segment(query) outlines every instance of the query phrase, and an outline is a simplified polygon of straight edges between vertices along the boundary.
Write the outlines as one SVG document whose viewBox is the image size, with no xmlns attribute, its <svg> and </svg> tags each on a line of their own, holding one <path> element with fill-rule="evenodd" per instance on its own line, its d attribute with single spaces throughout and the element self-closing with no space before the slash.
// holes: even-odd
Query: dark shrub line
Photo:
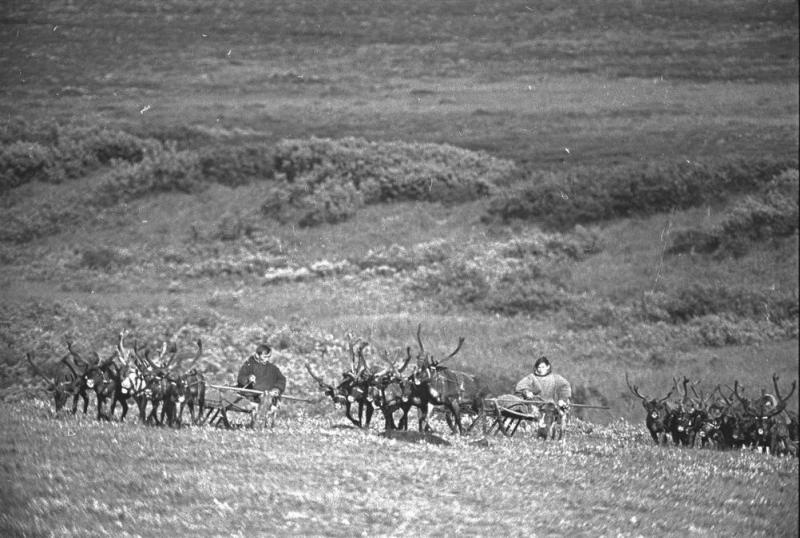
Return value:
<svg viewBox="0 0 800 538">
<path fill-rule="evenodd" d="M 690 228 L 673 232 L 667 254 L 678 254 L 690 252 L 705 254 L 713 253 L 720 256 L 732 255 L 737 256 L 747 252 L 751 244 L 757 242 L 788 237 L 797 234 L 800 217 L 798 190 L 798 169 L 786 170 L 777 176 L 764 187 L 760 193 L 749 195 L 732 207 L 720 223 L 707 229 Z"/>
<path fill-rule="evenodd" d="M 539 221 L 546 226 L 560 229 L 569 228 L 575 225 L 631 216 L 645 216 L 668 211 L 724 202 L 731 195 L 756 191 L 764 187 L 773 177 L 789 168 L 797 168 L 797 161 L 766 157 L 760 160 L 746 161 L 740 160 L 703 163 L 695 162 L 632 164 L 599 171 L 584 167 L 561 173 L 550 172 L 532 177 L 529 184 L 499 194 L 492 199 L 485 216 L 488 221 L 498 220 L 506 222 L 516 219 Z"/>
</svg>

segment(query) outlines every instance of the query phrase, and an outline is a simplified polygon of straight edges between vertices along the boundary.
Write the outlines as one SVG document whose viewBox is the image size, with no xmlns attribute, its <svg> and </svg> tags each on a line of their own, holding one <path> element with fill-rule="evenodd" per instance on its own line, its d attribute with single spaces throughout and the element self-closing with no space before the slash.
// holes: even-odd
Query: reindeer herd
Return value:
<svg viewBox="0 0 800 538">
<path fill-rule="evenodd" d="M 707 395 L 696 388 L 697 383 L 693 383 L 685 376 L 679 384 L 678 379 L 673 379 L 673 386 L 665 396 L 660 398 L 649 398 L 642 395 L 636 385 L 631 385 L 626 372 L 626 382 L 631 392 L 640 399 L 647 413 L 645 424 L 655 444 L 667 444 L 671 441 L 676 445 L 691 447 L 712 447 L 723 450 L 749 448 L 768 452 L 774 455 L 787 455 L 798 456 L 798 414 L 785 408 L 796 387 L 796 382 L 792 382 L 789 393 L 783 396 L 778 384 L 779 378 L 775 373 L 772 378 L 774 390 L 774 395 L 763 390 L 757 398 L 748 398 L 736 380 L 733 387 L 718 385 Z M 691 396 L 686 388 L 691 389 Z"/>
<path fill-rule="evenodd" d="M 325 396 L 344 407 L 346 419 L 361 428 L 369 428 L 376 409 L 382 413 L 386 431 L 407 430 L 410 411 L 416 408 L 419 432 L 431 432 L 430 416 L 434 409 L 441 409 L 452 433 L 467 434 L 488 413 L 487 402 L 507 401 L 511 407 L 521 399 L 509 394 L 493 397 L 487 385 L 475 375 L 449 368 L 443 364 L 459 352 L 464 342 L 463 336 L 449 355 L 438 359 L 424 348 L 419 325 L 416 335 L 418 348 L 415 358 L 409 345 L 405 350 L 405 357 L 392 359 L 385 350 L 373 353 L 383 364 L 379 367 L 369 365 L 364 355 L 368 342 L 347 336 L 350 366 L 338 382 L 330 383 L 315 373 L 308 362 L 304 365 Z M 95 351 L 89 359 L 76 351 L 71 341 L 66 341 L 67 353 L 61 357 L 62 369 L 55 377 L 48 377 L 36 363 L 31 352 L 26 355 L 35 372 L 48 382 L 48 389 L 53 392 L 56 412 L 63 410 L 72 397 L 72 414 L 76 413 L 81 400 L 83 413 L 87 413 L 91 392 L 95 394 L 98 420 L 112 420 L 118 403 L 122 409 L 118 420 L 125 420 L 130 402 L 136 403 L 140 422 L 158 425 L 181 426 L 186 409 L 193 424 L 202 423 L 206 385 L 205 376 L 194 366 L 204 350 L 200 339 L 194 352 L 181 351 L 164 343 L 156 351 L 148 345 L 125 347 L 126 331 L 122 331 L 113 353 L 102 359 Z M 661 398 L 646 398 L 625 374 L 628 389 L 640 400 L 647 413 L 644 424 L 655 443 L 728 449 L 753 448 L 779 455 L 798 455 L 798 415 L 785 407 L 796 389 L 795 381 L 785 396 L 781 393 L 778 376 L 773 374 L 774 395 L 762 390 L 758 397 L 748 398 L 737 380 L 732 387 L 718 385 L 707 395 L 685 376 L 681 382 L 674 378 L 672 388 Z M 548 401 L 531 407 L 537 436 L 543 439 L 560 439 L 563 433 L 566 412 Z M 463 418 L 474 417 L 466 426 Z"/>
<path fill-rule="evenodd" d="M 180 425 L 184 411 L 187 407 L 193 424 L 200 420 L 204 404 L 205 382 L 204 375 L 193 366 L 202 354 L 202 342 L 197 340 L 197 349 L 189 365 L 181 370 L 182 362 L 189 357 L 173 346 L 170 350 L 165 342 L 156 354 L 148 346 L 128 348 L 124 345 L 126 331 L 121 331 L 114 353 L 103 359 L 95 351 L 88 360 L 74 349 L 73 342 L 67 341 L 68 353 L 61 357 L 60 362 L 64 367 L 53 377 L 47 376 L 35 362 L 32 354 L 27 352 L 27 358 L 35 372 L 48 383 L 48 390 L 53 392 L 56 412 L 62 410 L 72 396 L 72 414 L 77 412 L 79 401 L 83 401 L 83 413 L 87 412 L 90 392 L 95 394 L 98 420 L 112 420 L 117 403 L 121 406 L 120 420 L 124 420 L 131 401 L 137 405 L 140 421 L 151 424 Z"/>
</svg>

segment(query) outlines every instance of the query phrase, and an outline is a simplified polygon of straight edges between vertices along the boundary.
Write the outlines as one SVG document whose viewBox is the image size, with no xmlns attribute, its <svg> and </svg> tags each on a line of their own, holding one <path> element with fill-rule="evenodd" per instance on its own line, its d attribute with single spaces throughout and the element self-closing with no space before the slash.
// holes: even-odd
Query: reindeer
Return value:
<svg viewBox="0 0 800 538">
<path fill-rule="evenodd" d="M 170 356 L 165 359 L 167 352 L 167 343 L 163 343 L 159 358 L 160 367 L 148 359 L 151 373 L 148 385 L 150 390 L 149 395 L 150 399 L 153 403 L 153 410 L 151 414 L 151 420 L 155 419 L 158 405 L 161 404 L 160 423 L 164 423 L 165 417 L 169 425 L 181 426 L 184 409 L 188 406 L 192 424 L 197 424 L 205 407 L 205 376 L 194 367 L 202 355 L 203 349 L 202 342 L 199 338 L 196 342 L 197 349 L 188 366 L 188 371 L 182 374 L 177 371 L 189 356 L 180 352 L 174 344 L 170 350 Z M 197 405 L 197 414 L 194 412 Z"/>
<path fill-rule="evenodd" d="M 186 357 L 178 353 L 177 346 L 173 345 L 170 351 L 170 357 L 165 359 L 168 350 L 167 343 L 163 342 L 157 365 L 153 361 L 149 361 L 154 367 L 152 373 L 149 377 L 146 392 L 153 408 L 147 418 L 148 423 L 162 424 L 166 423 L 171 426 L 180 424 L 180 419 L 186 399 L 187 377 L 172 371 L 177 368 Z M 191 391 L 193 399 L 191 409 L 194 421 L 193 404 L 200 401 L 193 398 L 199 398 L 202 391 L 203 405 L 205 385 L 201 375 L 195 369 L 191 379 L 202 381 L 202 389 L 198 388 L 198 383 L 193 382 Z M 191 363 L 192 367 L 202 354 L 202 342 L 198 340 L 196 353 Z"/>
<path fill-rule="evenodd" d="M 724 408 L 712 403 L 713 396 L 720 390 L 720 385 L 717 385 L 707 398 L 702 391 L 698 393 L 693 384 L 691 388 L 695 397 L 694 404 L 694 410 L 691 416 L 691 446 L 695 446 L 699 438 L 701 448 L 705 448 L 707 444 L 711 442 L 717 445 L 721 443 L 720 420 Z"/>
<path fill-rule="evenodd" d="M 96 356 L 97 362 L 91 364 L 86 373 L 86 383 L 89 388 L 93 388 L 96 396 L 97 412 L 97 416 L 98 420 L 111 420 L 112 416 L 103 412 L 103 408 L 106 402 L 109 401 L 109 411 L 119 385 L 119 369 L 114 363 L 114 357 L 112 356 L 102 361 Z"/>
<path fill-rule="evenodd" d="M 768 450 L 774 455 L 786 454 L 792 452 L 793 447 L 790 443 L 790 435 L 788 426 L 785 421 L 775 419 L 785 408 L 796 387 L 796 382 L 792 382 L 790 392 L 785 398 L 781 396 L 777 374 L 773 374 L 773 385 L 777 399 L 764 398 L 763 392 L 761 399 L 754 403 L 739 394 L 738 381 L 734 386 L 734 393 L 741 403 L 745 413 L 751 424 L 749 431 L 750 435 L 749 440 L 752 447 L 761 450 Z"/>
<path fill-rule="evenodd" d="M 640 394 L 637 386 L 630 383 L 627 372 L 625 376 L 627 386 L 632 393 L 642 400 L 642 404 L 647 413 L 646 426 L 653 440 L 657 444 L 668 442 L 667 436 L 668 432 L 666 423 L 670 408 L 666 402 L 673 395 L 674 387 L 664 398 L 658 399 L 648 399 Z"/>
<path fill-rule="evenodd" d="M 138 407 L 140 421 L 144 422 L 147 399 L 146 391 L 147 387 L 146 372 L 152 371 L 153 365 L 139 354 L 140 349 L 136 341 L 132 349 L 125 348 L 124 339 L 128 331 L 123 329 L 119 334 L 119 338 L 116 350 L 118 360 L 121 364 L 117 371 L 117 383 L 109 414 L 113 418 L 116 406 L 119 402 L 122 408 L 120 421 L 124 421 L 128 411 L 128 400 L 132 398 Z"/>
<path fill-rule="evenodd" d="M 688 396 L 687 387 L 689 380 L 685 375 L 682 382 L 683 389 L 681 394 L 677 379 L 673 377 L 673 391 L 677 392 L 682 396 L 677 406 L 669 410 L 664 426 L 669 433 L 675 445 L 689 446 L 693 446 L 694 438 L 692 431 L 692 419 L 695 409 Z"/>
<path fill-rule="evenodd" d="M 53 392 L 55 409 L 56 413 L 63 409 L 70 395 L 74 396 L 73 414 L 75 414 L 77 407 L 77 400 L 80 394 L 80 389 L 82 382 L 82 374 L 78 373 L 69 361 L 67 356 L 62 357 L 59 361 L 67 367 L 67 370 L 61 370 L 54 376 L 48 376 L 35 364 L 32 352 L 27 352 L 26 358 L 37 375 L 47 382 L 47 390 Z M 84 409 L 84 413 L 88 404 L 88 397 L 84 395 L 85 402 Z"/>
<path fill-rule="evenodd" d="M 562 440 L 563 436 L 566 411 L 562 409 L 554 402 L 546 402 L 539 407 L 540 417 L 537 426 L 537 435 L 540 439 L 547 440 Z"/>
<path fill-rule="evenodd" d="M 369 387 L 371 399 L 373 406 L 381 410 L 385 420 L 385 430 L 391 430 L 400 429 L 407 430 L 407 417 L 412 403 L 406 398 L 404 400 L 404 388 L 409 381 L 402 377 L 402 372 L 411 360 L 411 353 L 410 348 L 406 348 L 406 358 L 399 370 L 385 352 L 380 354 L 381 358 L 388 364 L 389 368 L 375 374 Z M 399 410 L 403 412 L 399 426 L 394 423 L 394 413 Z"/>
<path fill-rule="evenodd" d="M 417 330 L 417 341 L 419 348 L 416 368 L 411 377 L 411 382 L 407 389 L 407 397 L 420 408 L 419 427 L 420 431 L 431 431 L 428 417 L 435 406 L 443 406 L 449 427 L 453 433 L 465 434 L 461 419 L 463 411 L 478 413 L 482 412 L 484 399 L 488 394 L 488 390 L 476 376 L 462 372 L 451 370 L 441 364 L 453 357 L 460 351 L 465 339 L 460 337 L 455 350 L 441 360 L 435 360 L 430 354 L 426 353 L 421 338 L 421 323 Z"/>
<path fill-rule="evenodd" d="M 741 406 L 731 399 L 738 390 L 738 382 L 735 382 L 735 389 L 726 386 L 730 392 L 728 397 L 724 396 L 720 390 L 719 395 L 725 405 L 717 407 L 719 425 L 718 448 L 724 449 L 739 449 L 749 443 L 750 430 L 752 429 L 752 420 L 744 411 Z"/>
<path fill-rule="evenodd" d="M 352 341 L 348 338 L 348 348 L 351 360 L 351 369 L 342 374 L 342 380 L 335 386 L 326 382 L 312 371 L 310 364 L 306 362 L 305 366 L 310 375 L 317 383 L 325 395 L 331 398 L 334 403 L 345 405 L 345 415 L 352 423 L 360 428 L 369 426 L 374 410 L 370 401 L 371 397 L 369 387 L 370 381 L 373 377 L 373 371 L 369 369 L 363 356 L 363 349 L 369 344 L 361 342 L 357 351 L 353 347 Z M 354 418 L 351 413 L 353 404 L 358 404 L 358 417 Z M 359 356 L 356 361 L 356 352 Z"/>
<path fill-rule="evenodd" d="M 184 408 L 188 406 L 192 424 L 196 425 L 201 419 L 205 406 L 205 392 L 206 384 L 204 375 L 195 368 L 191 368 L 188 372 L 181 377 L 184 387 L 185 400 L 181 402 L 178 417 L 179 423 L 182 423 Z M 197 414 L 195 414 L 195 405 L 197 409 Z"/>
</svg>

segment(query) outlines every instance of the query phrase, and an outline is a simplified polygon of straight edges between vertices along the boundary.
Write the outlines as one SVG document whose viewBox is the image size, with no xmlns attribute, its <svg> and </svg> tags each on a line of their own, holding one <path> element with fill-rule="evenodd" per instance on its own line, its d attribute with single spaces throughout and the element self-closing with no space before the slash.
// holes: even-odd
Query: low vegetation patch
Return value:
<svg viewBox="0 0 800 538">
<path fill-rule="evenodd" d="M 708 204 L 719 205 L 732 195 L 760 191 L 780 173 L 797 166 L 796 162 L 770 158 L 758 160 L 739 161 L 659 163 L 629 164 L 598 171 L 594 168 L 582 167 L 563 172 L 545 172 L 534 175 L 522 186 L 500 193 L 494 197 L 487 211 L 486 219 L 506 221 L 517 219 L 537 221 L 547 226 L 560 228 L 624 217 L 649 215 Z"/>
<path fill-rule="evenodd" d="M 797 234 L 800 215 L 798 208 L 798 169 L 785 170 L 767 184 L 759 193 L 747 196 L 731 208 L 720 223 L 710 228 L 690 228 L 676 231 L 672 235 L 668 254 L 679 254 L 689 252 L 708 254 L 712 253 L 718 256 L 740 256 L 747 252 L 753 243 L 785 238 Z"/>
<path fill-rule="evenodd" d="M 513 162 L 492 157 L 486 153 L 467 150 L 448 145 L 399 142 L 372 142 L 360 138 L 330 139 L 311 138 L 306 140 L 291 139 L 280 142 L 275 151 L 275 171 L 279 182 L 263 206 L 264 213 L 283 222 L 291 222 L 306 226 L 338 222 L 348 219 L 364 204 L 409 200 L 455 203 L 488 196 L 498 184 L 505 184 L 517 173 Z"/>
<path fill-rule="evenodd" d="M 140 162 L 146 154 L 160 151 L 161 145 L 157 140 L 140 138 L 122 131 L 98 126 L 93 127 L 53 126 L 47 129 L 41 126 L 28 126 L 23 123 L 15 129 L 7 127 L 2 137 L 17 136 L 0 146 L 0 192 L 13 188 L 33 180 L 51 183 L 57 183 L 81 177 L 102 166 L 118 161 L 133 163 Z"/>
</svg>

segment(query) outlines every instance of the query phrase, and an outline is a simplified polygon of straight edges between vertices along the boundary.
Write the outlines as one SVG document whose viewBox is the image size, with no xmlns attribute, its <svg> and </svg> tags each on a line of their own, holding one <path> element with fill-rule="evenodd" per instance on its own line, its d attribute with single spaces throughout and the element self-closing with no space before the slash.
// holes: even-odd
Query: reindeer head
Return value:
<svg viewBox="0 0 800 538">
<path fill-rule="evenodd" d="M 636 396 L 642 400 L 642 404 L 648 415 L 648 420 L 663 420 L 666 416 L 667 411 L 666 402 L 672 396 L 674 389 L 669 392 L 666 396 L 660 399 L 649 399 L 641 395 L 636 385 L 631 385 L 629 381 L 627 371 L 625 377 L 629 390 Z"/>
<path fill-rule="evenodd" d="M 435 359 L 432 354 L 425 351 L 421 338 L 421 324 L 419 324 L 416 336 L 419 349 L 416 366 L 411 376 L 413 382 L 418 385 L 422 383 L 429 382 L 437 370 L 445 368 L 441 364 L 455 356 L 460 350 L 465 340 L 464 337 L 460 337 L 456 348 L 447 356 L 439 360 Z M 410 348 L 409 351 L 408 349 L 410 359 Z"/>
</svg>

